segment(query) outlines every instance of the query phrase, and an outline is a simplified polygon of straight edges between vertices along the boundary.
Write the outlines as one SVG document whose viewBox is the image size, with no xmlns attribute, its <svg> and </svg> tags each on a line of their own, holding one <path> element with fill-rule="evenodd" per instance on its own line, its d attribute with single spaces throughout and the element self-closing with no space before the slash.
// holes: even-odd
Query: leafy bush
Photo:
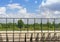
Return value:
<svg viewBox="0 0 60 42">
<path fill-rule="evenodd" d="M 18 27 L 21 28 L 24 26 L 24 22 L 22 20 L 18 20 Z"/>
</svg>

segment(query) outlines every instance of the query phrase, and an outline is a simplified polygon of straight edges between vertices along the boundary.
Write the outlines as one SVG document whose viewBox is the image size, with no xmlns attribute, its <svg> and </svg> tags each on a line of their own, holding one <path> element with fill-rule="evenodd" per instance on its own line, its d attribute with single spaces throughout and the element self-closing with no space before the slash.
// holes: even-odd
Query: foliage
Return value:
<svg viewBox="0 0 60 42">
<path fill-rule="evenodd" d="M 22 20 L 18 20 L 18 27 L 21 28 L 24 26 L 24 22 Z"/>
<path fill-rule="evenodd" d="M 18 20 L 18 23 L 14 23 L 13 25 L 13 23 L 9 23 L 5 24 L 6 23 L 0 23 L 0 30 L 6 30 L 6 28 L 9 30 L 13 30 L 14 27 L 14 30 L 20 30 L 21 27 L 21 30 L 25 30 L 29 29 L 30 30 L 35 30 L 33 29 L 37 30 L 41 30 L 41 26 L 43 30 L 48 30 L 49 27 L 49 30 L 54 30 L 54 28 L 55 28 L 59 30 L 60 28 L 60 23 L 56 24 L 54 22 L 52 23 L 48 22 L 44 24 L 42 23 L 38 24 L 40 23 L 28 24 L 23 24 L 25 23 L 21 20 Z M 56 27 L 54 27 L 54 26 L 55 26 Z"/>
</svg>

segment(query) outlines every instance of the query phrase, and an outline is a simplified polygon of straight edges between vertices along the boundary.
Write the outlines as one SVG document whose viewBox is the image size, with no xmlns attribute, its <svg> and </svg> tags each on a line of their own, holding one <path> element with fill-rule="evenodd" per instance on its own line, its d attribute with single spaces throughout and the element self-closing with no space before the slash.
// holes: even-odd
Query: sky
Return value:
<svg viewBox="0 0 60 42">
<path fill-rule="evenodd" d="M 0 0 L 0 17 L 13 18 L 60 18 L 60 0 Z"/>
</svg>

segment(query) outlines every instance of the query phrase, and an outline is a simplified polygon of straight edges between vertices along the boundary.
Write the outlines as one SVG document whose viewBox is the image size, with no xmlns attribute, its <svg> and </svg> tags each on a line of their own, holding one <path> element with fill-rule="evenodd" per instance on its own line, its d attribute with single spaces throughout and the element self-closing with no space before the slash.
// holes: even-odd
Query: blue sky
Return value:
<svg viewBox="0 0 60 42">
<path fill-rule="evenodd" d="M 41 4 L 43 0 L 0 0 L 0 7 L 5 6 L 9 4 L 17 3 L 21 5 L 22 7 L 26 8 L 28 12 L 32 12 L 32 13 L 36 12 L 36 9 L 38 9 L 40 4 Z"/>
<path fill-rule="evenodd" d="M 7 17 L 12 18 L 16 17 L 16 18 L 20 17 L 18 18 L 60 18 L 60 0 L 0 0 L 0 17 Z M 14 17 L 13 17 L 13 16 L 14 16 Z"/>
</svg>

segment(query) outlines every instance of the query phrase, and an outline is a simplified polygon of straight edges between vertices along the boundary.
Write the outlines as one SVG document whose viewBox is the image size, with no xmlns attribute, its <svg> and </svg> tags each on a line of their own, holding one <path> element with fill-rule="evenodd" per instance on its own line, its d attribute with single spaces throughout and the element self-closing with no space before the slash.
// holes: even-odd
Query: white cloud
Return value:
<svg viewBox="0 0 60 42">
<path fill-rule="evenodd" d="M 17 12 L 23 14 L 24 14 L 28 13 L 27 12 L 26 8 L 22 8 L 24 9 L 21 9 Z"/>
<path fill-rule="evenodd" d="M 0 14 L 5 14 L 6 10 L 6 8 L 4 7 L 0 7 Z"/>
<path fill-rule="evenodd" d="M 60 11 L 56 11 L 53 13 L 57 14 L 60 14 Z"/>
<path fill-rule="evenodd" d="M 13 18 L 14 15 L 14 18 L 40 18 L 41 15 L 38 14 L 38 15 L 35 13 L 28 13 L 26 8 L 24 8 L 18 4 L 10 4 L 9 3 L 8 8 L 11 7 L 13 9 L 18 8 L 20 10 L 16 13 L 18 14 L 8 14 L 8 16 Z M 21 8 L 20 9 L 20 7 L 21 7 Z"/>
<path fill-rule="evenodd" d="M 0 7 L 0 17 L 9 17 L 6 13 L 6 8 L 4 7 Z"/>
<path fill-rule="evenodd" d="M 7 7 L 2 7 L 0 8 L 1 10 L 0 11 L 1 14 L 0 14 L 0 17 L 8 17 L 8 18 L 33 18 L 36 16 L 35 14 L 31 13 L 28 13 L 26 8 L 24 8 L 18 4 L 8 4 Z M 7 8 L 12 10 L 13 9 L 14 12 L 14 9 L 19 9 L 18 12 L 15 12 L 17 14 L 9 13 L 8 14 L 6 12 L 7 11 Z M 8 11 L 9 11 L 9 10 Z M 1 12 L 2 12 L 2 13 Z"/>
<path fill-rule="evenodd" d="M 26 8 L 24 8 L 18 4 L 8 4 L 8 6 L 7 7 L 11 9 L 15 9 L 15 8 L 20 10 L 16 13 L 20 14 L 18 13 L 22 14 L 26 14 L 27 12 Z"/>
<path fill-rule="evenodd" d="M 8 14 L 9 16 L 13 18 L 13 16 L 17 18 L 19 17 L 20 18 L 30 17 L 29 16 L 28 14 L 30 13 L 28 13 L 26 8 L 24 8 L 18 4 L 9 4 L 7 7 L 11 9 L 19 9 L 17 13 L 16 11 L 16 14 L 10 13 L 12 14 Z"/>
<path fill-rule="evenodd" d="M 43 1 L 42 3 L 39 7 L 41 8 L 42 7 L 45 9 L 52 10 L 50 11 L 55 11 L 60 10 L 59 6 L 60 8 L 60 0 L 48 0 L 44 3 Z"/>
<path fill-rule="evenodd" d="M 13 9 L 16 8 L 21 9 L 22 7 L 21 8 L 20 4 L 15 3 L 13 4 L 8 4 L 7 7 L 9 7 Z"/>
<path fill-rule="evenodd" d="M 50 5 L 54 3 L 59 3 L 60 1 L 60 0 L 46 0 L 46 3 L 42 2 L 43 7 L 45 5 Z"/>
<path fill-rule="evenodd" d="M 60 7 L 59 9 L 60 5 L 60 0 L 48 0 L 44 3 L 43 1 L 42 3 L 39 7 L 39 10 L 36 10 L 40 13 L 38 14 L 42 14 L 40 15 L 47 18 L 60 18 Z M 43 13 L 40 12 L 41 10 L 42 12 Z"/>
<path fill-rule="evenodd" d="M 12 9 L 19 9 L 17 13 L 16 11 L 16 14 L 11 13 L 7 14 L 6 11 L 6 7 L 1 7 L 0 10 L 0 14 L 3 14 L 1 15 L 0 16 L 0 17 L 4 16 L 3 17 L 16 18 L 53 18 L 60 17 L 59 13 L 60 15 L 60 11 L 53 11 L 49 9 L 51 8 L 45 8 L 51 5 L 55 3 L 58 3 L 59 1 L 60 0 L 56 1 L 58 0 L 53 1 L 51 0 L 47 0 L 46 4 L 45 2 L 44 5 L 42 4 L 39 10 L 38 9 L 39 14 L 33 13 L 29 13 L 28 14 L 27 9 L 16 3 L 12 4 L 8 4 L 7 7 L 7 8 Z M 41 10 L 40 9 L 42 9 L 42 12 L 40 12 Z M 58 15 L 58 16 L 57 17 L 57 15 Z M 45 7 L 45 6 L 46 6 L 46 7 Z"/>
<path fill-rule="evenodd" d="M 0 18 L 4 18 L 9 17 L 7 14 L 0 14 Z"/>
</svg>

